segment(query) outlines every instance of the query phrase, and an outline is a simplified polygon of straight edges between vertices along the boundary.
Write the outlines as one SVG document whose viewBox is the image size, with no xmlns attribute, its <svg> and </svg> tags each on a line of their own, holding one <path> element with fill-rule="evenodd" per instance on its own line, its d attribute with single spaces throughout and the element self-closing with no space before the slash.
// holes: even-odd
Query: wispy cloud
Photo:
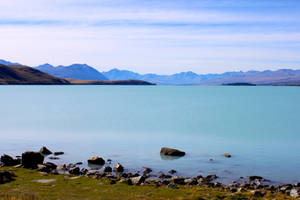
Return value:
<svg viewBox="0 0 300 200">
<path fill-rule="evenodd" d="M 55 64 L 69 64 L 73 62 L 86 62 L 102 69 L 113 67 L 127 68 L 141 72 L 157 72 L 172 73 L 178 71 L 192 70 L 198 72 L 220 72 L 239 68 L 244 70 L 251 69 L 290 67 L 299 67 L 300 53 L 300 15 L 298 11 L 300 7 L 300 2 L 292 0 L 279 1 L 259 0 L 208 0 L 198 1 L 168 0 L 164 1 L 152 0 L 116 0 L 112 1 L 104 0 L 0 0 L 0 44 L 6 48 L 0 48 L 0 54 L 4 58 L 32 65 L 48 62 Z"/>
</svg>

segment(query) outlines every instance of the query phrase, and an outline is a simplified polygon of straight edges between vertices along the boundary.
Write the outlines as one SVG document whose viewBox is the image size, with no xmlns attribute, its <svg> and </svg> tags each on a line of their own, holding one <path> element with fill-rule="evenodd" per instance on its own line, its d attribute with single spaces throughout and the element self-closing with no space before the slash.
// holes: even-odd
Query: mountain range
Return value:
<svg viewBox="0 0 300 200">
<path fill-rule="evenodd" d="M 52 75 L 61 78 L 67 78 L 83 80 L 108 80 L 104 75 L 92 67 L 89 66 L 85 64 L 75 64 L 68 66 L 59 66 L 55 67 L 49 64 L 45 64 L 35 67 L 35 68 L 41 71 Z"/>
<path fill-rule="evenodd" d="M 171 75 L 160 75 L 151 73 L 147 74 L 140 74 L 132 71 L 116 69 L 116 68 L 108 71 L 100 72 L 87 64 L 75 64 L 68 66 L 59 66 L 55 67 L 49 64 L 46 64 L 35 67 L 35 68 L 41 71 L 60 78 L 84 80 L 131 80 L 131 79 L 144 81 L 154 83 L 160 85 L 226 85 L 236 83 L 246 83 L 258 85 L 300 85 L 300 70 L 284 69 L 274 71 L 268 70 L 262 71 L 232 72 L 228 72 L 220 74 L 198 74 L 190 71 L 178 73 Z M 0 60 L 0 64 L 4 64 L 9 65 L 11 62 Z"/>
</svg>

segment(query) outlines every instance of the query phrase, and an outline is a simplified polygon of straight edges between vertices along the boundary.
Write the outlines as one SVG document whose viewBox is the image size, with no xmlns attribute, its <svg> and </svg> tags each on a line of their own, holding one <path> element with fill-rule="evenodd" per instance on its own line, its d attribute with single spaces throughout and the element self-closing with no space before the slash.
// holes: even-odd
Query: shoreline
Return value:
<svg viewBox="0 0 300 200">
<path fill-rule="evenodd" d="M 67 164 L 61 164 L 57 165 L 51 162 L 44 162 L 44 158 L 52 154 L 53 154 L 52 159 L 56 159 L 65 152 L 55 152 L 53 153 L 45 147 L 44 147 L 38 152 L 24 152 L 22 155 L 15 158 L 5 154 L 1 157 L 0 172 L 2 168 L 12 167 L 16 169 L 21 168 L 31 169 L 43 174 L 56 175 L 69 175 L 79 177 L 86 177 L 96 179 L 104 179 L 111 184 L 122 183 L 129 185 L 135 185 L 142 186 L 153 185 L 156 187 L 164 187 L 176 189 L 182 186 L 195 187 L 201 187 L 216 188 L 220 190 L 233 193 L 250 191 L 257 194 L 259 196 L 264 196 L 264 193 L 268 192 L 273 193 L 281 193 L 294 196 L 300 195 L 300 183 L 282 184 L 277 185 L 266 179 L 260 176 L 255 176 L 241 177 L 239 181 L 234 181 L 230 184 L 225 184 L 218 181 L 218 174 L 212 174 L 205 176 L 200 175 L 192 177 L 177 176 L 177 172 L 175 170 L 171 170 L 167 173 L 153 173 L 152 169 L 147 167 L 142 167 L 145 169 L 142 172 L 130 173 L 135 170 L 128 169 L 120 163 L 113 164 L 111 159 L 106 160 L 97 156 L 91 157 L 88 161 L 90 169 L 87 169 L 81 166 L 82 162 Z M 230 154 L 224 154 L 224 156 L 230 158 Z"/>
</svg>

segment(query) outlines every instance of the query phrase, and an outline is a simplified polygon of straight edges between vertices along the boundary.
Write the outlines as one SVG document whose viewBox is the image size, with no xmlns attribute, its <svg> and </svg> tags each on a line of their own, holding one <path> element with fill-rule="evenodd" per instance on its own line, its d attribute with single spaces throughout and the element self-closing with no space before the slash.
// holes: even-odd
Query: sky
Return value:
<svg viewBox="0 0 300 200">
<path fill-rule="evenodd" d="M 197 73 L 221 73 L 226 71 L 275 70 L 283 68 L 300 69 L 300 0 L 295 0 L 25 0 L 0 0 L 0 59 L 16 62 L 31 66 L 35 66 L 46 63 L 54 65 L 69 65 L 75 63 L 86 63 L 103 72 L 113 68 L 126 69 L 141 73 L 149 73 L 170 74 L 185 71 L 193 71 Z"/>
</svg>

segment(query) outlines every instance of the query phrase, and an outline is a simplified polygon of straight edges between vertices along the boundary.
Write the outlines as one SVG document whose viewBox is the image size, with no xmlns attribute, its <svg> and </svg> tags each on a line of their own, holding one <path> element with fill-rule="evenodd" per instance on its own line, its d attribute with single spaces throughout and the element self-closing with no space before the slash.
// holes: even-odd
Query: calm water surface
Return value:
<svg viewBox="0 0 300 200">
<path fill-rule="evenodd" d="M 38 150 L 44 145 L 55 151 L 66 151 L 57 163 L 63 163 L 83 161 L 85 167 L 87 158 L 96 155 L 102 156 L 121 163 L 127 168 L 139 170 L 144 166 L 151 167 L 156 172 L 174 169 L 178 171 L 179 175 L 190 176 L 215 173 L 220 176 L 223 182 L 229 182 L 242 176 L 255 175 L 260 175 L 279 183 L 300 181 L 300 87 L 229 87 L 129 86 L 0 86 L 0 93 L 0 154 L 7 153 L 14 155 L 19 155 L 26 150 Z M 165 160 L 160 157 L 159 151 L 162 146 L 178 148 L 187 152 L 185 157 L 174 160 Z M 220 155 L 226 152 L 232 154 L 233 158 L 227 159 Z"/>
</svg>

